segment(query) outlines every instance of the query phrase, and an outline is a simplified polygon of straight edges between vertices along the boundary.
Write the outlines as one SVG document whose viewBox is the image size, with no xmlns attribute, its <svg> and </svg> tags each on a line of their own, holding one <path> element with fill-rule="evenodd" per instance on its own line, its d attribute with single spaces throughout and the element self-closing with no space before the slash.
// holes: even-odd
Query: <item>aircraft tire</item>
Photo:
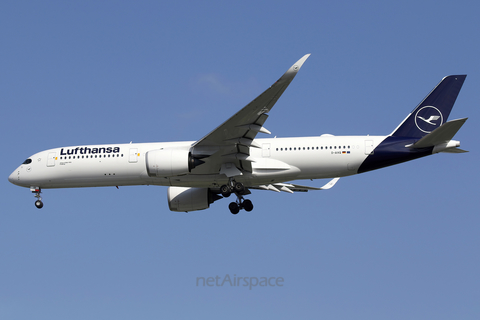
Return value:
<svg viewBox="0 0 480 320">
<path fill-rule="evenodd" d="M 35 200 L 35 206 L 39 209 L 41 209 L 43 206 L 43 202 L 41 200 L 37 200 L 36 202 Z"/>
<path fill-rule="evenodd" d="M 238 194 L 242 194 L 244 192 L 245 188 L 243 184 L 239 182 L 236 182 L 234 186 L 235 192 L 240 193 Z"/>
<path fill-rule="evenodd" d="M 253 210 L 253 205 L 251 201 L 247 199 L 243 201 L 243 207 L 245 210 L 245 211 L 249 212 Z"/>
<path fill-rule="evenodd" d="M 220 193 L 221 191 L 222 196 L 226 198 L 230 196 L 231 194 L 230 188 L 226 185 L 222 185 L 220 188 Z"/>
<path fill-rule="evenodd" d="M 236 214 L 238 213 L 240 209 L 237 203 L 235 202 L 231 202 L 229 205 L 229 209 L 232 214 Z"/>
</svg>

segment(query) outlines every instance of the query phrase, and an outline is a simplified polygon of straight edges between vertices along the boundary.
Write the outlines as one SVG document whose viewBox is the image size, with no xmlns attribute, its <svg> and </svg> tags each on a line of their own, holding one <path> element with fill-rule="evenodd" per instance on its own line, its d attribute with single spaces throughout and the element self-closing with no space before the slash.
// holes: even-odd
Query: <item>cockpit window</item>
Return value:
<svg viewBox="0 0 480 320">
<path fill-rule="evenodd" d="M 27 159 L 22 163 L 25 164 L 29 164 L 33 161 L 30 159 L 31 158 Z"/>
</svg>

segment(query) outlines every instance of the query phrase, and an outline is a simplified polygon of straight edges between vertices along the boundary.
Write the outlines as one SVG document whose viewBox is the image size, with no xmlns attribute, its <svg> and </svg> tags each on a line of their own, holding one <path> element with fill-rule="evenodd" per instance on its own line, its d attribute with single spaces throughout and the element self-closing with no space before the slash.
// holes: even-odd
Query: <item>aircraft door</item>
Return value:
<svg viewBox="0 0 480 320">
<path fill-rule="evenodd" d="M 262 144 L 262 156 L 265 157 L 270 157 L 270 143 L 266 143 Z"/>
<path fill-rule="evenodd" d="M 129 162 L 132 163 L 136 163 L 138 160 L 138 149 L 136 148 L 130 148 L 129 153 Z"/>
<path fill-rule="evenodd" d="M 374 153 L 374 149 L 373 140 L 365 140 L 365 155 L 370 155 Z"/>
<path fill-rule="evenodd" d="M 56 152 L 50 152 L 48 153 L 47 162 L 47 167 L 51 167 L 55 166 L 56 154 Z"/>
</svg>

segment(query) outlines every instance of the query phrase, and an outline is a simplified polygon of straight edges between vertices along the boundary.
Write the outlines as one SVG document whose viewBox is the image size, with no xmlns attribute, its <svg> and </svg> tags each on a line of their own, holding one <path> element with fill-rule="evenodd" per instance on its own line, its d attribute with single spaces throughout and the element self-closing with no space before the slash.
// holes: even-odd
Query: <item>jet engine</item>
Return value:
<svg viewBox="0 0 480 320">
<path fill-rule="evenodd" d="M 207 188 L 176 187 L 169 187 L 167 192 L 169 209 L 172 211 L 181 212 L 186 212 L 199 210 L 203 210 L 209 208 L 209 205 L 215 201 L 223 197 L 213 193 Z"/>
<path fill-rule="evenodd" d="M 164 149 L 148 151 L 146 155 L 146 164 L 148 175 L 151 177 L 170 177 L 189 173 L 194 168 L 204 162 L 192 156 L 188 149 L 171 149 Z"/>
</svg>

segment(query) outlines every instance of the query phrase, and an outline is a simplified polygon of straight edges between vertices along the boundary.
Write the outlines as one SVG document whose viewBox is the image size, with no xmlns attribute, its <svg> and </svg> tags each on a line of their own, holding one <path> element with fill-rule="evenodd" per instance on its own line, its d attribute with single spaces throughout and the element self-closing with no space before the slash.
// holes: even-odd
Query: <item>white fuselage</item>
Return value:
<svg viewBox="0 0 480 320">
<path fill-rule="evenodd" d="M 27 162 L 21 165 L 10 175 L 9 180 L 14 184 L 25 187 L 58 188 L 92 187 L 99 186 L 153 185 L 215 188 L 225 183 L 229 180 L 225 174 L 215 173 L 202 173 L 200 166 L 189 173 L 167 177 L 152 177 L 148 175 L 145 155 L 150 151 L 169 148 L 182 148 L 189 149 L 194 141 L 183 142 L 119 144 L 78 146 L 50 149 L 32 155 Z M 250 147 L 250 157 L 253 171 L 236 177 L 237 181 L 243 183 L 246 187 L 277 182 L 283 182 L 302 179 L 315 179 L 339 177 L 356 174 L 360 165 L 373 150 L 379 144 L 387 137 L 383 136 L 338 136 L 325 135 L 317 137 L 280 138 L 255 139 L 256 147 Z"/>
</svg>

